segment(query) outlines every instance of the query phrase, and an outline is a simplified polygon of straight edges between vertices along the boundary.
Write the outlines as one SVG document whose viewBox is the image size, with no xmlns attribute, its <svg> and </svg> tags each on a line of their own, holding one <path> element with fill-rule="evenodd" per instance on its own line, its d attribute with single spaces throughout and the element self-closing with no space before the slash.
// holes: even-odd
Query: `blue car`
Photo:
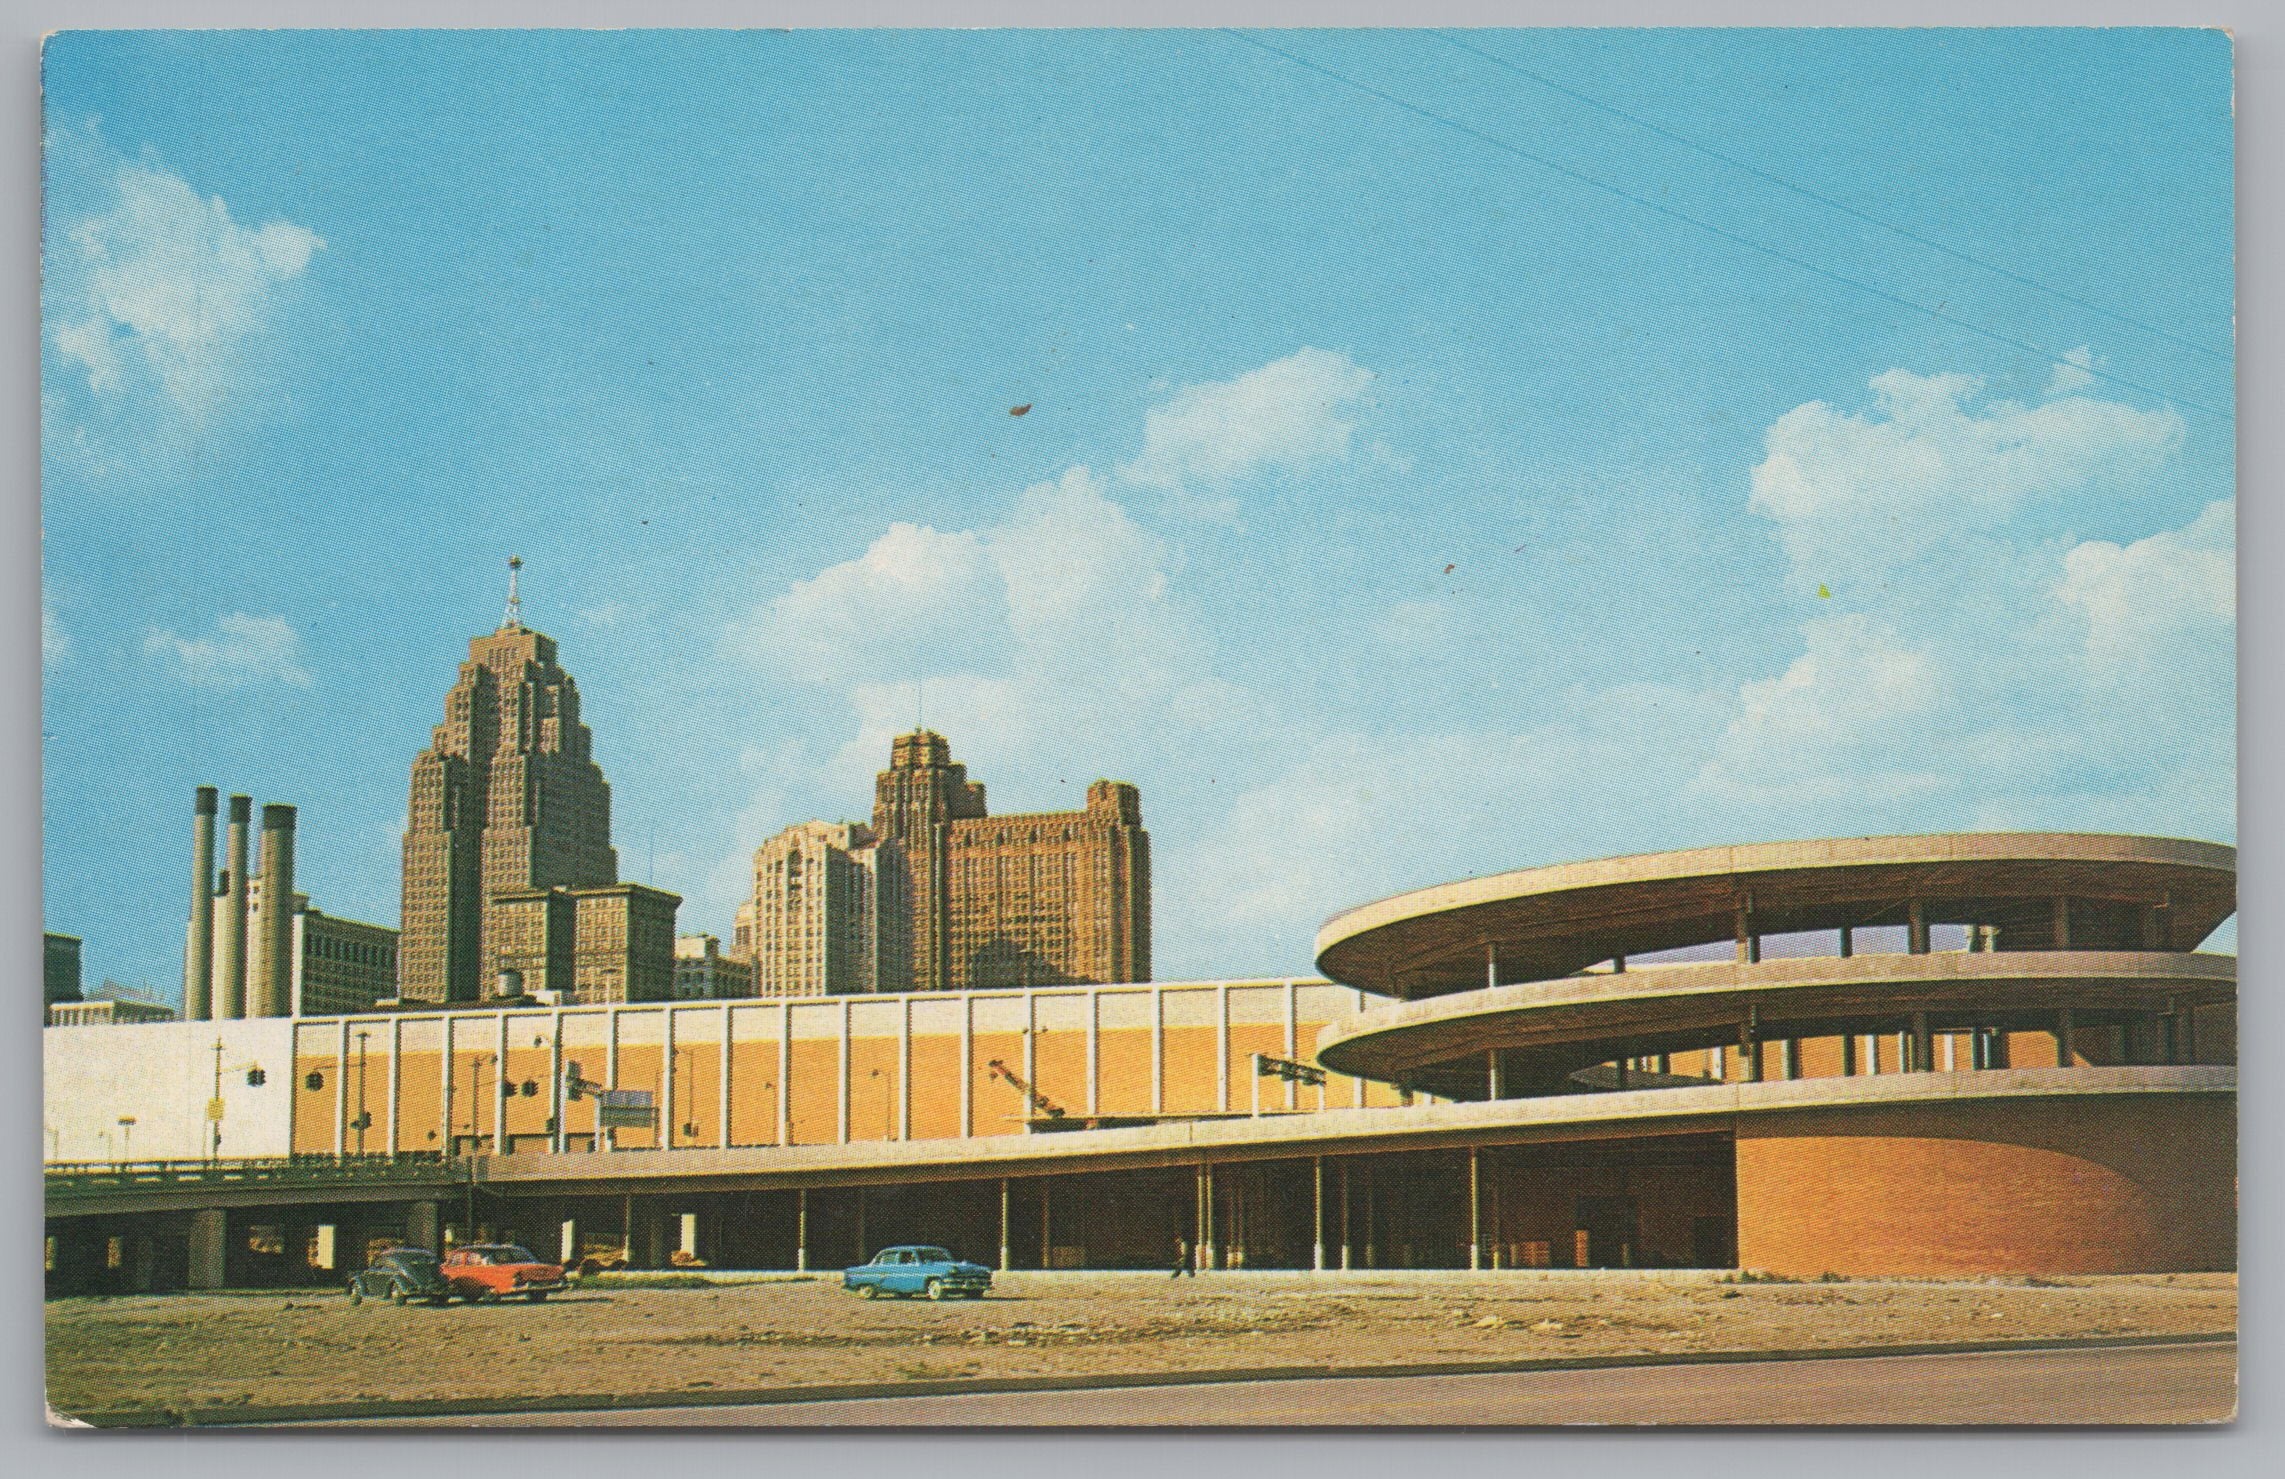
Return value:
<svg viewBox="0 0 2285 1479">
<path fill-rule="evenodd" d="M 982 1299 L 991 1282 L 991 1271 L 984 1266 L 959 1260 L 942 1247 L 911 1245 L 882 1249 L 868 1263 L 844 1270 L 844 1288 L 870 1300 L 885 1293 L 903 1296 L 922 1295 L 932 1300 L 959 1297 Z"/>
</svg>

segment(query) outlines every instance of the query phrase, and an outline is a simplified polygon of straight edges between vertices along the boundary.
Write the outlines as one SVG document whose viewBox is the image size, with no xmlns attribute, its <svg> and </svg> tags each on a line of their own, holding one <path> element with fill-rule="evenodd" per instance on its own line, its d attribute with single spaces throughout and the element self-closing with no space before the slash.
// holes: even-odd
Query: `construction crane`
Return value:
<svg viewBox="0 0 2285 1479">
<path fill-rule="evenodd" d="M 1005 1064 L 1003 1060 L 996 1058 L 988 1061 L 988 1067 L 994 1076 L 1004 1080 L 1023 1094 L 1032 1108 L 1052 1120 L 1064 1118 L 1065 1110 L 1054 1103 Z"/>
</svg>

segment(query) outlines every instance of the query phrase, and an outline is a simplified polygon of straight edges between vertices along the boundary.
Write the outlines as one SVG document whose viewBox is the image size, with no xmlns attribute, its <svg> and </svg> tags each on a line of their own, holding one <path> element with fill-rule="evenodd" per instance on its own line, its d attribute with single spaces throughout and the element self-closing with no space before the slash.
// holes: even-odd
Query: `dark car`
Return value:
<svg viewBox="0 0 2285 1479">
<path fill-rule="evenodd" d="M 934 1301 L 950 1297 L 983 1298 L 991 1282 L 991 1270 L 977 1264 L 961 1261 L 946 1249 L 930 1245 L 896 1246 L 879 1251 L 869 1263 L 844 1270 L 844 1288 L 868 1299 L 887 1293 L 902 1295 L 921 1294 Z"/>
<path fill-rule="evenodd" d="M 400 1247 L 381 1253 L 363 1270 L 349 1278 L 346 1291 L 353 1305 L 367 1298 L 385 1298 L 398 1305 L 419 1301 L 441 1305 L 449 1301 L 452 1291 L 441 1270 L 438 1254 L 424 1248 Z"/>
</svg>

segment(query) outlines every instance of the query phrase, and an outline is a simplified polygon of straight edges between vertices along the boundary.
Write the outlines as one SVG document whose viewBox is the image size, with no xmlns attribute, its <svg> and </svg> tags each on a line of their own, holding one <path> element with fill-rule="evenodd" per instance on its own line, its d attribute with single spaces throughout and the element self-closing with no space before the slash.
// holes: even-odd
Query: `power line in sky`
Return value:
<svg viewBox="0 0 2285 1479">
<path fill-rule="evenodd" d="M 1554 91 L 1792 193 L 1951 258 L 1979 268 L 2099 316 L 2132 327 L 2182 347 L 2227 363 L 2231 355 L 2125 314 L 2120 313 L 1872 215 L 1585 94 L 1523 66 L 1441 31 L 1429 33 L 1441 41 Z"/>
<path fill-rule="evenodd" d="M 2234 423 L 2234 413 L 2199 403 L 2000 332 L 1841 273 L 1663 205 L 1619 186 L 1559 163 L 1476 128 L 1232 28 L 1224 28 L 1227 35 L 1440 126 L 1462 134 L 1562 176 L 1788 265 L 2019 351 L 2199 413 Z"/>
</svg>

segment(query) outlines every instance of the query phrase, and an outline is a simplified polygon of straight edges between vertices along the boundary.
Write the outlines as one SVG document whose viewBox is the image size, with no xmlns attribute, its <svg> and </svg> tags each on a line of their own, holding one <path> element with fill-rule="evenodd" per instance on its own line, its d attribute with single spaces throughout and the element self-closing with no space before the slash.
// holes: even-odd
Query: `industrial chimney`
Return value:
<svg viewBox="0 0 2285 1479">
<path fill-rule="evenodd" d="M 294 908 L 293 850 L 296 809 L 291 805 L 269 804 L 263 808 L 260 853 L 263 903 L 258 990 L 247 1011 L 248 1016 L 280 1017 L 292 1014 L 292 955 Z"/>
<path fill-rule="evenodd" d="M 246 1016 L 247 948 L 247 874 L 252 798 L 240 794 L 229 797 L 228 866 L 224 879 L 224 912 L 215 953 L 219 980 L 212 1004 L 212 1016 L 219 1020 Z"/>
<path fill-rule="evenodd" d="M 200 786 L 195 791 L 193 846 L 194 856 L 190 914 L 184 973 L 183 1012 L 184 1020 L 203 1020 L 212 1017 L 213 878 L 215 845 L 214 827 L 217 810 L 217 790 L 211 786 Z"/>
</svg>

